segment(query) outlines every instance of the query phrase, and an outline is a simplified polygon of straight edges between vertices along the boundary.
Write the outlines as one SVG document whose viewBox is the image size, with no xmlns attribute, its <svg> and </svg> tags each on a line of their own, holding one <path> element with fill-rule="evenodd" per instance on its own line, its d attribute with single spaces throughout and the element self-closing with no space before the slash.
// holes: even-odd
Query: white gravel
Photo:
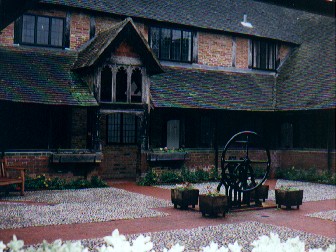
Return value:
<svg viewBox="0 0 336 252">
<path fill-rule="evenodd" d="M 336 240 L 295 230 L 288 228 L 257 222 L 244 222 L 236 224 L 224 224 L 213 226 L 201 227 L 190 229 L 186 229 L 148 233 L 144 233 L 145 236 L 151 236 L 151 240 L 154 244 L 154 251 L 162 251 L 163 247 L 169 248 L 176 243 L 185 246 L 185 251 L 199 251 L 199 248 L 209 245 L 212 240 L 221 246 L 226 246 L 230 243 L 233 243 L 238 240 L 239 245 L 243 247 L 243 251 L 251 251 L 252 249 L 251 243 L 259 237 L 263 235 L 270 235 L 270 232 L 277 233 L 282 241 L 299 236 L 300 240 L 305 242 L 307 248 L 317 248 L 321 247 L 325 248 L 336 242 Z M 92 249 L 103 244 L 104 244 L 102 239 L 95 239 L 93 240 L 84 240 L 82 243 Z M 131 241 L 141 234 L 137 234 L 135 235 L 127 235 L 127 240 Z"/>
<path fill-rule="evenodd" d="M 317 218 L 321 219 L 328 220 L 335 222 L 336 222 L 336 210 L 331 210 L 329 211 L 316 212 L 314 213 L 305 215 L 305 216 Z"/>
<path fill-rule="evenodd" d="M 113 188 L 99 188 L 92 189 L 49 191 L 40 191 L 26 192 L 25 196 L 19 196 L 4 198 L 5 200 L 38 202 L 51 204 L 52 205 L 34 204 L 0 202 L 0 229 L 18 228 L 22 227 L 54 225 L 65 224 L 110 221 L 120 219 L 131 219 L 149 217 L 166 216 L 167 214 L 151 209 L 154 208 L 172 206 L 171 202 L 140 194 L 134 193 L 119 189 Z"/>
</svg>

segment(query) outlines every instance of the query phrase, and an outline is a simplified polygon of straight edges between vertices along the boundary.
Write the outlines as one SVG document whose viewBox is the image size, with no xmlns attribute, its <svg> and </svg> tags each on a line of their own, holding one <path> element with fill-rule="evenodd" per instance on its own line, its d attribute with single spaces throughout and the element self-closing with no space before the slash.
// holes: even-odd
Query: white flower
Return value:
<svg viewBox="0 0 336 252">
<path fill-rule="evenodd" d="M 109 246 L 106 247 L 105 245 L 101 245 L 103 246 L 96 248 L 98 252 L 112 252 L 116 250 L 111 247 Z"/>
<path fill-rule="evenodd" d="M 229 248 L 231 252 L 240 252 L 242 247 L 239 245 L 237 241 L 236 240 L 234 244 L 229 244 L 228 247 Z"/>
<path fill-rule="evenodd" d="M 172 248 L 168 250 L 165 248 L 164 247 L 163 252 L 180 252 L 184 251 L 184 246 L 178 245 L 180 244 L 175 244 L 175 245 L 171 247 Z"/>
<path fill-rule="evenodd" d="M 4 252 L 3 251 L 6 247 L 6 245 L 2 242 L 4 241 L 0 241 L 0 252 Z"/>
<path fill-rule="evenodd" d="M 24 245 L 24 242 L 21 240 L 17 240 L 17 238 L 14 234 L 13 236 L 13 240 L 8 243 L 7 245 L 10 250 L 10 251 L 15 252 L 19 252 L 23 251 L 22 249 Z"/>
<path fill-rule="evenodd" d="M 205 252 L 227 252 L 229 251 L 227 247 L 226 249 L 223 245 L 221 248 L 218 248 L 218 244 L 212 241 L 209 246 L 205 247 L 202 248 L 202 251 Z"/>
<path fill-rule="evenodd" d="M 132 241 L 133 246 L 132 247 L 132 251 L 137 252 L 145 252 L 150 251 L 153 247 L 154 246 L 152 242 L 150 240 L 152 239 L 149 236 L 145 237 L 142 235 L 140 235 L 137 239 Z"/>
</svg>

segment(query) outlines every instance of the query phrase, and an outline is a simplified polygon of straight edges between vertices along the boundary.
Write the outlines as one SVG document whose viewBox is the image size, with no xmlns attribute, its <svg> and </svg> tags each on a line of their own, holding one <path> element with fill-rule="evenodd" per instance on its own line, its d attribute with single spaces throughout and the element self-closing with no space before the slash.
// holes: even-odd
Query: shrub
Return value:
<svg viewBox="0 0 336 252">
<path fill-rule="evenodd" d="M 221 177 L 219 173 L 218 172 L 218 168 L 217 168 L 214 166 L 210 169 L 209 174 L 209 180 L 214 181 L 218 181 Z"/>
<path fill-rule="evenodd" d="M 179 183 L 183 182 L 183 178 L 182 177 L 178 172 L 170 171 L 166 171 L 162 173 L 159 180 L 162 183 Z"/>
<path fill-rule="evenodd" d="M 283 169 L 277 169 L 276 172 L 276 178 L 286 179 L 291 180 L 305 181 L 309 182 L 313 182 L 336 185 L 335 176 L 335 174 L 331 174 L 327 171 L 319 171 L 315 168 L 303 169 L 298 169 L 293 166 L 294 167 Z"/>
<path fill-rule="evenodd" d="M 32 177 L 28 175 L 25 176 L 25 188 L 27 191 L 32 190 L 54 190 L 75 189 L 90 188 L 107 187 L 107 184 L 97 176 L 93 176 L 90 181 L 85 179 L 76 179 L 68 181 L 62 178 L 56 177 L 52 178 L 48 178 L 44 173 L 43 175 L 39 175 L 35 177 Z"/>
<path fill-rule="evenodd" d="M 196 170 L 195 173 L 195 175 L 198 181 L 202 182 L 204 181 L 208 181 L 210 177 L 209 173 L 205 171 L 200 169 L 201 170 Z"/>
<path fill-rule="evenodd" d="M 197 177 L 194 172 L 192 172 L 188 169 L 184 167 L 183 166 L 181 173 L 182 178 L 184 182 L 196 183 L 198 182 Z"/>
<path fill-rule="evenodd" d="M 157 183 L 158 179 L 158 177 L 156 173 L 155 173 L 152 169 L 148 171 L 145 176 L 138 181 L 138 185 L 147 186 L 153 185 Z"/>
</svg>

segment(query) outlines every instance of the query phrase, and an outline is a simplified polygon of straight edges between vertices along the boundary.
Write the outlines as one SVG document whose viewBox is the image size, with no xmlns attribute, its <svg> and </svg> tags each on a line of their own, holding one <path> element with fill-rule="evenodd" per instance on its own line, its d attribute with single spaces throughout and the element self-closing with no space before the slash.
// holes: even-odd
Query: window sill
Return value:
<svg viewBox="0 0 336 252">
<path fill-rule="evenodd" d="M 163 152 L 161 153 L 148 153 L 147 156 L 147 161 L 155 162 L 168 161 L 184 161 L 188 159 L 188 152 Z"/>
</svg>

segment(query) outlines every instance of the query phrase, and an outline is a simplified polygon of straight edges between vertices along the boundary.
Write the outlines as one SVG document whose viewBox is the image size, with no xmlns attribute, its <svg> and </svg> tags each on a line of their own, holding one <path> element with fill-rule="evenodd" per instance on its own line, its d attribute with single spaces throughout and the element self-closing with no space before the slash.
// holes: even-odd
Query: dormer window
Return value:
<svg viewBox="0 0 336 252">
<path fill-rule="evenodd" d="M 64 30 L 65 20 L 62 18 L 43 16 L 32 15 L 23 15 L 19 20 L 18 24 L 15 28 L 16 38 L 16 43 L 30 45 L 34 45 L 56 47 L 64 47 Z"/>
<path fill-rule="evenodd" d="M 263 40 L 253 40 L 252 43 L 252 68 L 256 69 L 265 70 L 275 70 L 277 66 L 276 65 L 276 52 L 277 52 L 276 48 L 277 44 L 275 42 Z"/>
<path fill-rule="evenodd" d="M 149 43 L 153 51 L 159 59 L 164 60 L 183 62 L 191 62 L 192 58 L 192 32 L 185 30 L 175 29 L 156 27 L 151 27 L 149 35 Z"/>
</svg>

